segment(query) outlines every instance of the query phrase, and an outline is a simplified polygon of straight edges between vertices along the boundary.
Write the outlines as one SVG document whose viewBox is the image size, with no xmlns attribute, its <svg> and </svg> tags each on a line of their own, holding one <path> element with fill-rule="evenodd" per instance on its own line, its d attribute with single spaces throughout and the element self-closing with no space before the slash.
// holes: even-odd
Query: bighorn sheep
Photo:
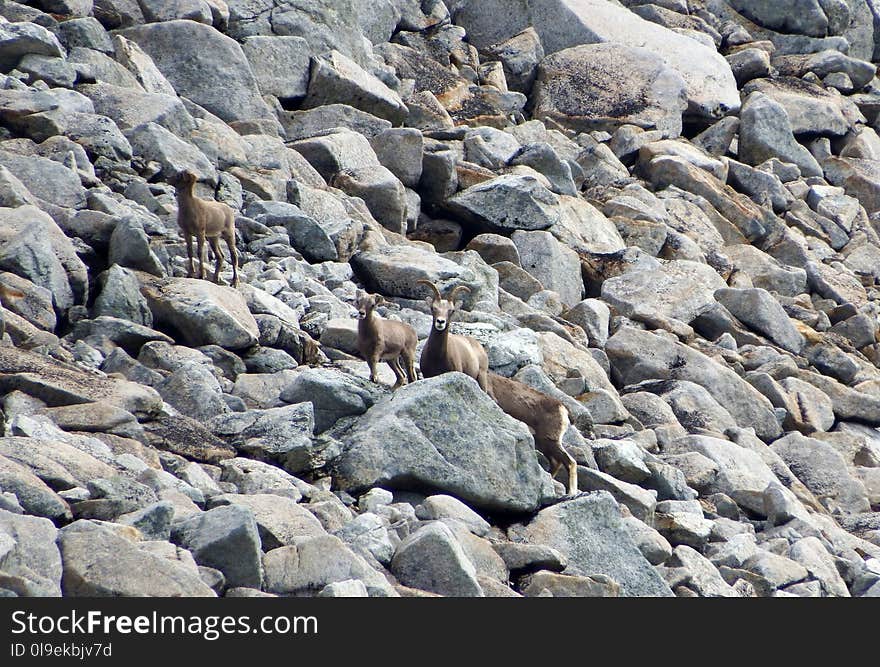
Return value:
<svg viewBox="0 0 880 667">
<path fill-rule="evenodd" d="M 407 383 L 416 381 L 415 360 L 418 338 L 414 328 L 403 322 L 379 319 L 374 313 L 375 307 L 386 302 L 382 295 L 371 295 L 358 289 L 356 300 L 359 319 L 357 345 L 359 350 L 369 365 L 371 381 L 378 383 L 377 363 L 381 360 L 386 361 L 396 376 L 395 389 Z"/>
<path fill-rule="evenodd" d="M 427 286 L 435 293 L 426 299 L 432 313 L 433 321 L 431 332 L 421 354 L 420 365 L 423 376 L 427 378 L 453 371 L 459 371 L 475 379 L 483 390 L 491 396 L 492 392 L 488 377 L 488 356 L 480 343 L 475 338 L 450 333 L 450 319 L 456 308 L 456 299 L 460 291 L 471 292 L 466 286 L 458 286 L 453 289 L 448 299 L 444 299 L 436 285 L 428 280 L 416 281 Z"/>
<path fill-rule="evenodd" d="M 205 240 L 208 240 L 215 256 L 215 268 L 213 282 L 219 283 L 220 272 L 224 263 L 223 254 L 220 248 L 220 237 L 224 240 L 230 252 L 233 271 L 233 286 L 238 286 L 238 257 L 235 242 L 234 212 L 229 206 L 221 202 L 200 199 L 194 193 L 194 187 L 198 177 L 190 171 L 185 171 L 175 176 L 171 181 L 175 187 L 178 205 L 178 224 L 186 240 L 188 257 L 188 277 L 194 277 L 192 238 L 196 237 L 198 246 L 199 264 L 199 278 L 205 279 Z"/>
<path fill-rule="evenodd" d="M 551 476 L 555 477 L 561 467 L 566 466 L 568 474 L 567 490 L 569 495 L 574 495 L 578 492 L 577 479 L 577 464 L 562 444 L 562 439 L 570 423 L 568 411 L 560 401 L 516 380 L 493 373 L 489 374 L 493 397 L 504 412 L 527 425 L 533 434 L 536 448 L 547 458 L 551 465 Z"/>
<path fill-rule="evenodd" d="M 14 288 L 8 286 L 0 282 L 0 297 L 4 300 L 13 300 L 26 297 L 24 293 Z M 0 308 L 0 339 L 2 339 L 5 333 L 5 316 L 3 315 L 2 308 Z"/>
</svg>

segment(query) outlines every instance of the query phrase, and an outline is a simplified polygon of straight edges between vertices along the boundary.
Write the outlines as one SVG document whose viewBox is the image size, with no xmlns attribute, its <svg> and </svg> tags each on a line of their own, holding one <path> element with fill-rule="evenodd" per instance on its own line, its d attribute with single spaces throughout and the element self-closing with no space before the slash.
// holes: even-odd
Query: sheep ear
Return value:
<svg viewBox="0 0 880 667">
<path fill-rule="evenodd" d="M 378 294 L 377 296 L 376 294 L 374 301 L 375 305 L 379 305 L 386 304 L 389 302 L 383 297 L 385 296 Z"/>
</svg>

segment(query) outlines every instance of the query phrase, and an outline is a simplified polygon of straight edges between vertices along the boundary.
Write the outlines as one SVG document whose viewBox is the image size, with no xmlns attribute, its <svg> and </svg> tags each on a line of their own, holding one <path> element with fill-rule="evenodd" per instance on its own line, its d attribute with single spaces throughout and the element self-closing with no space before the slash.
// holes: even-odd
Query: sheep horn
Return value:
<svg viewBox="0 0 880 667">
<path fill-rule="evenodd" d="M 449 300 L 454 303 L 458 297 L 458 293 L 461 291 L 468 293 L 471 293 L 471 289 L 464 285 L 459 285 L 454 288 L 450 293 Z"/>
<path fill-rule="evenodd" d="M 428 280 L 421 279 L 416 281 L 417 283 L 426 285 L 432 289 L 434 293 L 437 301 L 442 300 L 442 296 L 439 290 L 435 284 Z"/>
</svg>

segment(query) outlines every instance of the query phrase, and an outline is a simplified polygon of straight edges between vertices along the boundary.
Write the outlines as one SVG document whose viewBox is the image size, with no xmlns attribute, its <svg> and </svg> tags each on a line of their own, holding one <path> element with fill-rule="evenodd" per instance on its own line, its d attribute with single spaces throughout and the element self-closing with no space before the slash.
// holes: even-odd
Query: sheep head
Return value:
<svg viewBox="0 0 880 667">
<path fill-rule="evenodd" d="M 169 183 L 176 187 L 185 187 L 196 183 L 197 179 L 197 175 L 193 172 L 189 170 L 183 170 L 175 174 L 169 179 Z"/>
<path fill-rule="evenodd" d="M 383 296 L 378 294 L 369 294 L 362 290 L 358 290 L 356 294 L 356 300 L 355 305 L 357 309 L 357 317 L 362 320 L 367 318 L 376 306 L 387 303 Z"/>
<path fill-rule="evenodd" d="M 457 286 L 453 289 L 448 298 L 444 298 L 435 284 L 427 280 L 418 280 L 417 282 L 425 285 L 431 288 L 434 294 L 426 298 L 426 302 L 431 310 L 433 318 L 433 326 L 436 330 L 441 332 L 446 330 L 449 325 L 450 319 L 459 305 L 456 301 L 460 292 L 468 292 L 472 291 L 466 286 Z"/>
</svg>

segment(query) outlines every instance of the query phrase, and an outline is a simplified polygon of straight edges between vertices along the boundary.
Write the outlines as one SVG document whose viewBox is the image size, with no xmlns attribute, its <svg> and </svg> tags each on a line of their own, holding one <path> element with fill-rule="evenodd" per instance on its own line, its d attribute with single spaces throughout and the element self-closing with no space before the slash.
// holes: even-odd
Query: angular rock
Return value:
<svg viewBox="0 0 880 667">
<path fill-rule="evenodd" d="M 449 528 L 441 522 L 433 521 L 420 528 L 400 543 L 390 564 L 392 573 L 405 585 L 447 596 L 458 597 L 483 597 L 483 591 L 476 578 L 476 570 Z"/>
<path fill-rule="evenodd" d="M 579 302 L 583 296 L 584 288 L 580 270 L 580 261 L 576 253 L 557 241 L 550 232 L 517 230 L 510 236 L 517 249 L 523 269 L 539 280 L 543 288 L 557 292 L 564 305 L 573 305 Z"/>
<path fill-rule="evenodd" d="M 138 44 L 151 58 L 179 95 L 186 97 L 227 122 L 271 117 L 271 112 L 260 96 L 256 79 L 239 44 L 210 26 L 183 20 L 172 20 L 124 29 L 120 34 Z"/>
<path fill-rule="evenodd" d="M 785 349 L 796 354 L 800 353 L 805 343 L 804 338 L 798 331 L 778 301 L 767 291 L 759 288 L 745 289 L 722 288 L 715 292 L 715 297 L 728 311 L 753 330 L 767 337 Z"/>
<path fill-rule="evenodd" d="M 191 551 L 197 563 L 220 570 L 224 575 L 229 586 L 235 587 L 240 586 L 261 588 L 262 579 L 261 544 L 257 525 L 252 511 L 240 505 L 230 505 L 218 507 L 175 524 L 172 529 L 171 541 Z"/>
<path fill-rule="evenodd" d="M 602 130 L 612 132 L 621 125 L 627 124 L 649 129 L 658 129 L 672 137 L 681 133 L 681 114 L 687 107 L 687 85 L 681 74 L 660 60 L 649 50 L 612 42 L 601 44 L 587 44 L 558 51 L 540 61 L 532 94 L 535 118 L 549 120 L 577 131 Z"/>
<path fill-rule="evenodd" d="M 550 492 L 549 480 L 538 464 L 531 439 L 521 424 L 504 415 L 472 379 L 458 373 L 451 373 L 406 386 L 396 392 L 393 400 L 376 403 L 358 422 L 333 428 L 328 435 L 343 443 L 344 452 L 333 464 L 336 482 L 343 488 L 356 491 L 374 486 L 393 488 L 403 485 L 443 491 L 459 498 L 477 508 L 505 512 L 534 510 Z M 470 436 L 475 423 L 488 435 L 475 443 Z"/>
<path fill-rule="evenodd" d="M 529 543 L 548 546 L 560 551 L 568 560 L 568 566 L 563 572 L 582 576 L 593 573 L 604 574 L 620 584 L 620 596 L 672 596 L 671 590 L 641 553 L 622 522 L 617 504 L 607 493 L 599 492 L 584 495 L 543 510 L 528 524 L 511 526 L 509 532 L 513 538 Z"/>
<path fill-rule="evenodd" d="M 303 102 L 304 108 L 314 108 L 327 104 L 344 103 L 390 121 L 396 125 L 404 120 L 408 112 L 407 107 L 396 93 L 374 76 L 365 71 L 355 62 L 338 51 L 333 50 L 329 53 L 312 59 L 308 92 Z"/>
<path fill-rule="evenodd" d="M 383 576 L 375 570 L 361 557 L 346 547 L 338 537 L 327 535 L 300 540 L 296 544 L 275 549 L 265 554 L 264 561 L 266 583 L 265 590 L 282 595 L 312 595 L 330 584 L 354 579 L 363 582 L 370 597 L 398 597 L 393 588 Z"/>
<path fill-rule="evenodd" d="M 606 349 L 614 371 L 624 384 L 633 384 L 648 379 L 679 379 L 691 381 L 704 387 L 734 418 L 741 427 L 753 427 L 761 439 L 774 440 L 781 432 L 770 402 L 733 372 L 693 349 L 660 336 L 625 326 L 609 339 Z"/>
<path fill-rule="evenodd" d="M 61 557 L 56 543 L 57 531 L 54 525 L 47 519 L 22 515 L 0 509 L 0 550 L 0 586 L 23 597 L 60 597 L 62 569 Z"/>
<path fill-rule="evenodd" d="M 325 534 L 323 527 L 313 514 L 293 499 L 272 494 L 222 494 L 212 497 L 209 504 L 211 508 L 232 505 L 237 505 L 247 508 L 253 515 L 258 529 L 263 550 L 267 552 L 278 547 L 295 544 L 298 539 L 321 536 Z"/>
<path fill-rule="evenodd" d="M 171 278 L 159 281 L 142 275 L 141 290 L 149 305 L 155 322 L 172 327 L 189 344 L 194 346 L 215 344 L 228 349 L 243 349 L 253 345 L 259 341 L 259 330 L 240 293 L 229 287 L 221 286 L 202 280 L 186 278 Z"/>
<path fill-rule="evenodd" d="M 756 165 L 776 156 L 783 161 L 796 164 L 805 176 L 818 176 L 822 174 L 822 170 L 816 160 L 806 148 L 797 143 L 793 134 L 790 120 L 783 106 L 760 92 L 755 92 L 747 99 L 740 114 L 740 127 L 739 158 L 747 164 Z"/>
<path fill-rule="evenodd" d="M 542 230 L 552 226 L 560 219 L 559 198 L 547 189 L 533 176 L 510 174 L 496 177 L 475 185 L 457 194 L 447 201 L 447 206 L 452 212 L 488 232 L 502 233 L 517 230 Z"/>
<path fill-rule="evenodd" d="M 58 541 L 63 564 L 62 590 L 65 596 L 82 597 L 125 597 L 142 596 L 165 597 L 215 597 L 215 593 L 201 581 L 194 564 L 188 567 L 182 562 L 150 553 L 104 524 L 81 520 L 65 528 L 61 533 Z"/>
<path fill-rule="evenodd" d="M 604 281 L 602 285 L 602 299 L 624 316 L 660 316 L 677 319 L 689 323 L 708 308 L 714 300 L 713 292 L 725 285 L 724 280 L 707 265 L 685 260 L 673 260 L 654 270 L 634 270 Z"/>
</svg>

